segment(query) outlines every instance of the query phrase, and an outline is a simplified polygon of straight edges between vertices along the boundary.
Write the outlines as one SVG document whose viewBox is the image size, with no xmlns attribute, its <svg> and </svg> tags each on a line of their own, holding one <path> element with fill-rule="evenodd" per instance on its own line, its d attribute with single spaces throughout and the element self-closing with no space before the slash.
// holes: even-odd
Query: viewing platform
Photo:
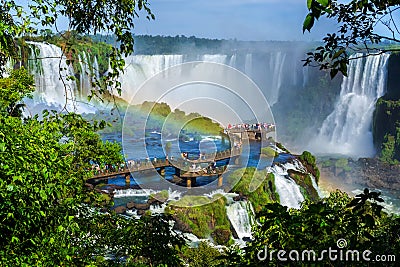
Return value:
<svg viewBox="0 0 400 267">
<path fill-rule="evenodd" d="M 125 167 L 116 171 L 103 170 L 99 173 L 88 179 L 89 182 L 98 182 L 98 181 L 111 179 L 120 176 L 125 176 L 126 184 L 130 184 L 131 175 L 135 175 L 135 173 L 145 173 L 156 169 L 161 176 L 165 177 L 165 168 L 170 167 L 175 169 L 175 175 L 186 180 L 187 187 L 190 187 L 196 184 L 196 177 L 218 176 L 218 186 L 222 186 L 222 174 L 226 171 L 226 166 L 216 167 L 211 165 L 207 168 L 201 168 L 199 164 L 209 163 L 209 164 L 228 159 L 233 159 L 236 163 L 241 154 L 242 150 L 241 148 L 234 148 L 214 153 L 201 155 L 200 159 L 193 160 L 180 158 L 176 158 L 151 160 L 142 160 L 137 162 L 129 167 L 125 166 Z"/>
<path fill-rule="evenodd" d="M 196 184 L 196 177 L 205 177 L 218 176 L 218 186 L 222 186 L 223 181 L 222 174 L 227 170 L 227 164 L 217 166 L 217 162 L 228 159 L 234 162 L 234 164 L 238 164 L 242 151 L 242 139 L 255 140 L 259 140 L 268 139 L 267 134 L 275 131 L 275 125 L 267 123 L 257 123 L 253 124 L 243 124 L 229 125 L 223 132 L 231 137 L 231 141 L 235 140 L 233 148 L 214 153 L 206 154 L 200 154 L 197 159 L 190 159 L 186 156 L 174 157 L 149 160 L 149 158 L 136 161 L 131 160 L 124 164 L 123 168 L 120 167 L 104 169 L 97 169 L 94 176 L 88 179 L 89 182 L 97 183 L 97 182 L 114 178 L 120 176 L 124 176 L 126 184 L 129 185 L 132 175 L 149 173 L 155 170 L 159 173 L 159 175 L 165 178 L 165 168 L 173 168 L 175 175 L 181 179 L 186 180 L 186 186 L 189 187 Z"/>
</svg>

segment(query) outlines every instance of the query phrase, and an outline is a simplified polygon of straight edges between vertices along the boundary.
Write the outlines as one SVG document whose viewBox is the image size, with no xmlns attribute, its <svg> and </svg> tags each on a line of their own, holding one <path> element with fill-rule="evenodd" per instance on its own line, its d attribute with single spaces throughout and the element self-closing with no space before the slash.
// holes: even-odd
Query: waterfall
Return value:
<svg viewBox="0 0 400 267">
<path fill-rule="evenodd" d="M 236 68 L 236 59 L 237 57 L 235 53 L 234 55 L 232 55 L 229 62 L 229 66 Z"/>
<path fill-rule="evenodd" d="M 245 71 L 246 75 L 250 76 L 251 78 L 252 74 L 252 64 L 253 66 L 252 60 L 253 62 L 252 58 L 252 54 L 246 54 L 245 61 Z"/>
<path fill-rule="evenodd" d="M 312 145 L 317 153 L 335 153 L 361 157 L 370 157 L 374 156 L 375 152 L 373 145 L 373 139 L 371 129 L 373 112 L 377 99 L 385 93 L 387 68 L 387 61 L 390 54 L 384 54 L 377 56 L 370 56 L 364 59 L 362 54 L 357 54 L 351 57 L 350 63 L 348 69 L 348 77 L 343 78 L 339 99 L 333 111 L 325 120 L 315 141 Z"/>
<path fill-rule="evenodd" d="M 298 184 L 292 179 L 288 175 L 287 169 L 294 169 L 300 171 L 302 171 L 301 167 L 304 168 L 301 163 L 296 160 L 295 159 L 294 163 L 286 163 L 282 165 L 276 165 L 268 168 L 268 172 L 273 173 L 275 178 L 275 184 L 276 190 L 279 195 L 281 205 L 286 206 L 290 208 L 300 208 L 300 204 L 304 201 L 304 197 L 301 192 Z"/>
<path fill-rule="evenodd" d="M 270 54 L 271 60 L 270 58 L 269 65 L 269 72 L 272 73 L 270 86 L 266 96 L 271 106 L 278 102 L 279 94 L 283 81 L 284 77 L 283 72 L 283 67 L 285 63 L 286 55 L 286 53 L 279 52 L 275 52 Z"/>
<path fill-rule="evenodd" d="M 71 105 L 66 108 L 71 108 L 72 102 L 75 98 L 74 92 L 76 89 L 76 85 L 74 81 L 66 78 L 74 75 L 72 67 L 66 64 L 66 60 L 61 49 L 57 46 L 50 44 L 31 42 L 30 43 L 38 48 L 40 52 L 38 56 L 40 63 L 35 64 L 36 66 L 41 65 L 41 70 L 37 68 L 33 69 L 35 77 L 36 90 L 33 95 L 35 103 L 44 103 L 49 106 L 62 107 L 66 104 L 66 98 Z M 35 58 L 34 54 L 31 58 Z"/>
<path fill-rule="evenodd" d="M 136 55 L 125 58 L 125 67 L 124 72 L 119 79 L 121 83 L 122 89 L 121 97 L 129 102 L 133 97 L 142 84 L 148 79 L 167 68 L 183 63 L 183 55 Z"/>
<path fill-rule="evenodd" d="M 209 55 L 211 54 L 206 54 L 202 56 L 202 61 L 212 62 L 215 63 L 226 64 L 227 55 L 217 54 Z"/>
<path fill-rule="evenodd" d="M 232 54 L 228 54 L 166 55 L 135 55 L 126 57 L 124 70 L 119 79 L 122 91 L 120 97 L 129 102 L 133 99 L 142 84 L 147 80 L 167 68 L 195 59 L 203 61 L 225 64 L 234 67 L 247 74 L 260 88 L 271 105 L 277 103 L 280 94 L 284 94 L 283 89 L 295 82 L 301 87 L 304 77 L 299 77 L 301 64 L 297 64 L 297 58 L 286 52 L 272 50 L 264 51 L 250 52 L 236 51 Z M 33 70 L 35 75 L 37 90 L 35 94 L 35 104 L 42 103 L 49 106 L 64 107 L 66 98 L 71 99 L 79 98 L 83 101 L 91 89 L 92 77 L 100 78 L 96 55 L 90 55 L 83 51 L 79 52 L 76 74 L 71 66 L 67 65 L 59 47 L 45 43 L 31 43 L 35 50 L 40 52 L 39 59 Z M 91 112 L 92 109 L 84 108 L 79 104 L 71 102 L 67 109 L 79 112 Z M 146 99 L 135 98 L 135 103 L 157 100 L 159 96 L 149 91 Z M 64 85 L 58 72 L 59 67 L 66 68 L 61 75 L 68 90 L 64 90 Z M 65 80 L 69 76 L 80 79 L 77 85 L 74 80 Z M 289 75 L 289 79 L 284 78 Z"/>
<path fill-rule="evenodd" d="M 99 69 L 98 61 L 97 60 L 97 56 L 94 56 L 93 65 L 92 71 L 97 80 L 101 79 L 100 78 Z"/>
<path fill-rule="evenodd" d="M 254 211 L 252 206 L 250 202 L 246 201 L 237 201 L 227 206 L 227 215 L 230 221 L 232 226 L 237 234 L 239 239 L 248 238 L 252 237 L 251 227 L 254 222 Z"/>
<path fill-rule="evenodd" d="M 82 55 L 78 55 L 78 57 L 80 68 L 80 76 L 79 74 L 80 82 L 80 91 L 79 93 L 81 97 L 86 97 L 91 88 L 91 83 L 90 72 L 91 74 L 90 67 L 88 61 L 88 59 L 85 52 L 83 50 Z"/>
<path fill-rule="evenodd" d="M 48 43 L 26 42 L 31 45 L 28 69 L 34 76 L 36 89 L 33 95 L 33 100 L 25 98 L 25 102 L 31 114 L 40 113 L 44 108 L 59 109 L 65 108 L 69 111 L 73 111 L 79 113 L 91 113 L 96 110 L 92 107 L 80 102 L 75 102 L 82 92 L 78 89 L 74 79 L 75 75 L 72 65 L 67 65 L 66 59 L 60 47 Z M 80 66 L 84 71 L 90 69 L 81 61 L 87 62 L 85 54 L 79 62 Z M 36 54 L 35 50 L 39 51 Z"/>
</svg>

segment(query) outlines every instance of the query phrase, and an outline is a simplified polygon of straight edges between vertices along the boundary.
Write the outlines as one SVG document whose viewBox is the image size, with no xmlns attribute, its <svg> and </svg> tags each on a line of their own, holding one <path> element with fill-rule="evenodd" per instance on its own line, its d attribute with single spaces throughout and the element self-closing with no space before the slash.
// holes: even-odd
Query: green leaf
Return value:
<svg viewBox="0 0 400 267">
<path fill-rule="evenodd" d="M 343 49 L 341 49 L 335 53 L 332 58 L 332 60 L 333 60 L 337 58 L 346 51 Z"/>
<path fill-rule="evenodd" d="M 338 69 L 331 69 L 330 72 L 330 76 L 332 80 L 337 74 L 338 72 Z"/>
<path fill-rule="evenodd" d="M 44 190 L 40 190 L 40 195 L 43 200 L 47 200 L 47 196 L 45 191 Z"/>
<path fill-rule="evenodd" d="M 310 12 L 306 17 L 303 23 L 303 34 L 305 31 L 306 30 L 310 31 L 314 24 L 314 17 Z"/>
<path fill-rule="evenodd" d="M 0 143 L 0 150 L 1 152 L 5 152 L 6 148 L 5 143 Z"/>
<path fill-rule="evenodd" d="M 307 0 L 307 7 L 310 11 L 312 5 L 312 1 L 314 0 Z"/>
<path fill-rule="evenodd" d="M 329 3 L 329 0 L 317 0 L 317 2 L 321 4 L 323 7 L 327 7 Z"/>
</svg>

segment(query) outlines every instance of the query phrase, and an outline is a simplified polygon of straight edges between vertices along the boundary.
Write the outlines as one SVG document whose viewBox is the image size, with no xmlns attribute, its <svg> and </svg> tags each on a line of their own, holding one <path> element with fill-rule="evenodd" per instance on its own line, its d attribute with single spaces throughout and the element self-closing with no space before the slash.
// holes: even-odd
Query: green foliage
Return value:
<svg viewBox="0 0 400 267">
<path fill-rule="evenodd" d="M 351 167 L 348 164 L 348 159 L 344 158 L 340 158 L 336 160 L 335 164 L 335 168 L 342 169 L 345 171 L 351 171 Z"/>
<path fill-rule="evenodd" d="M 322 162 L 322 167 L 328 168 L 332 166 L 333 166 L 333 164 L 332 160 L 326 160 Z"/>
<path fill-rule="evenodd" d="M 317 166 L 316 162 L 316 158 L 310 153 L 311 152 L 305 151 L 299 157 L 299 159 L 307 169 L 307 170 L 315 177 L 317 184 L 320 176 L 320 172 Z"/>
<path fill-rule="evenodd" d="M 33 82 L 34 84 L 33 77 L 23 68 L 12 71 L 9 77 L 0 79 L 0 114 L 5 115 L 7 114 L 14 117 L 20 117 L 22 114 L 22 110 L 21 108 L 25 105 L 21 103 L 23 97 L 30 97 L 30 93 L 34 92 Z"/>
<path fill-rule="evenodd" d="M 316 263 L 316 261 L 301 260 L 301 252 L 313 250 L 318 258 L 323 250 L 338 249 L 336 244 L 339 239 L 345 239 L 348 245 L 342 250 L 357 250 L 361 253 L 366 250 L 372 251 L 373 255 L 394 255 L 398 256 L 400 244 L 398 237 L 393 235 L 393 231 L 397 234 L 400 221 L 397 217 L 390 216 L 382 212 L 382 207 L 378 203 L 383 201 L 376 192 L 371 192 L 366 189 L 363 194 L 358 195 L 353 199 L 349 198 L 346 194 L 339 191 L 332 193 L 329 197 L 315 203 L 308 201 L 304 202 L 300 210 L 292 209 L 288 210 L 276 203 L 267 204 L 262 212 L 258 214 L 259 225 L 254 226 L 254 240 L 248 243 L 247 247 L 242 250 L 231 250 L 227 258 L 230 266 L 260 266 L 282 264 L 275 253 L 270 261 L 268 252 L 282 250 L 286 251 L 284 257 L 288 258 L 289 251 L 294 250 L 300 252 L 300 261 L 290 261 L 290 266 L 302 266 Z M 318 265 L 342 266 L 344 262 L 339 260 L 331 261 L 326 253 L 324 258 L 318 261 Z M 256 257 L 267 249 L 267 261 L 261 261 Z M 351 266 L 365 266 L 366 262 L 360 261 L 351 261 Z"/>
<path fill-rule="evenodd" d="M 385 137 L 384 142 L 382 145 L 382 149 L 379 157 L 381 161 L 391 164 L 397 164 L 399 160 L 395 159 L 395 152 L 396 142 L 394 136 L 390 135 L 387 134 Z"/>
<path fill-rule="evenodd" d="M 156 18 L 151 11 L 147 0 L 133 1 L 135 0 L 119 1 L 115 0 L 109 1 L 50 1 L 34 0 L 24 7 L 18 5 L 13 1 L 2 1 L 1 6 L 1 21 L 0 26 L 1 30 L 0 41 L 0 66 L 3 67 L 7 57 L 12 57 L 18 60 L 17 46 L 14 45 L 16 39 L 39 34 L 38 25 L 40 25 L 42 34 L 47 36 L 52 29 L 57 29 L 57 20 L 62 17 L 67 20 L 69 31 L 65 32 L 57 32 L 65 45 L 63 48 L 65 55 L 75 54 L 77 48 L 75 43 L 74 36 L 81 34 L 85 34 L 101 32 L 104 34 L 114 34 L 117 46 L 111 47 L 108 56 L 111 70 L 99 82 L 94 76 L 94 83 L 98 90 L 95 95 L 108 92 L 108 88 L 115 88 L 119 93 L 121 89 L 121 85 L 117 78 L 124 68 L 124 57 L 133 53 L 134 47 L 133 33 L 131 30 L 134 26 L 134 20 L 139 16 L 139 12 L 143 12 L 148 20 Z"/>
<path fill-rule="evenodd" d="M 391 164 L 397 164 L 400 160 L 400 102 L 396 92 L 391 91 L 386 95 L 378 100 L 375 107 L 373 122 L 373 131 L 374 143 L 377 149 L 379 159 L 384 162 Z M 398 58 L 395 56 L 394 60 Z"/>
<path fill-rule="evenodd" d="M 182 132 L 215 135 L 219 135 L 223 130 L 221 126 L 217 123 L 208 118 L 196 113 L 184 114 L 186 113 L 178 109 L 177 109 L 172 112 L 169 106 L 165 103 L 159 103 L 146 101 L 139 105 L 130 106 L 126 113 L 118 114 L 114 110 L 112 114 L 102 112 L 94 115 L 92 114 L 86 114 L 85 118 L 91 120 L 97 117 L 100 117 L 111 124 L 112 122 L 112 127 L 108 127 L 101 132 L 106 133 L 122 131 L 122 117 L 124 117 L 124 133 L 134 136 L 136 132 L 143 132 L 142 126 L 144 121 L 146 124 L 146 129 L 151 131 L 156 130 L 165 133 L 172 133 L 176 134 L 182 130 Z M 127 102 L 123 103 L 121 102 L 123 107 L 128 106 Z M 181 137 L 184 138 L 183 133 Z"/>
<path fill-rule="evenodd" d="M 385 48 L 376 46 L 383 41 L 393 42 L 395 44 L 400 43 L 399 32 L 397 28 L 395 19 L 400 5 L 399 1 L 384 0 L 386 1 L 366 0 L 356 0 L 345 3 L 337 0 L 307 0 L 307 7 L 309 11 L 303 23 L 303 32 L 306 30 L 310 31 L 314 25 L 314 22 L 322 16 L 337 22 L 339 26 L 337 32 L 333 33 L 328 33 L 323 39 L 324 45 L 317 47 L 315 51 L 308 53 L 308 57 L 305 61 L 305 65 L 311 65 L 313 61 L 318 64 L 321 70 L 330 70 L 330 74 L 332 78 L 339 72 L 346 76 L 350 52 L 364 47 L 367 55 L 374 55 L 388 51 L 397 51 L 397 47 Z M 388 34 L 382 33 L 374 29 L 383 26 L 388 29 Z"/>
<path fill-rule="evenodd" d="M 104 122 L 89 123 L 79 115 L 71 113 L 61 114 L 45 111 L 40 121 L 37 116 L 23 120 L 6 112 L 0 112 L 0 219 L 0 230 L 2 238 L 0 240 L 0 261 L 3 266 L 107 266 L 125 263 L 132 266 L 165 264 L 169 266 L 181 266 L 179 252 L 184 243 L 182 237 L 170 231 L 169 219 L 163 217 L 151 218 L 143 217 L 139 222 L 109 213 L 99 213 L 95 207 L 110 203 L 110 196 L 86 189 L 85 181 L 91 174 L 91 163 L 95 162 L 101 165 L 108 163 L 118 163 L 122 161 L 120 144 L 102 142 L 96 131 L 104 127 Z M 8 78 L 0 79 L 1 89 L 5 93 L 0 95 L 0 102 L 5 104 L 19 102 L 24 95 L 30 91 L 31 78 L 22 68 Z M 107 260 L 106 256 L 114 257 Z"/>
<path fill-rule="evenodd" d="M 266 156 L 270 158 L 278 156 L 278 154 L 275 150 L 270 147 L 263 147 L 261 150 L 261 154 Z"/>
<path fill-rule="evenodd" d="M 230 236 L 230 224 L 226 214 L 226 198 L 220 195 L 216 195 L 211 199 L 204 196 L 185 196 L 179 200 L 169 202 L 165 212 L 173 216 L 174 219 L 180 224 L 185 226 L 187 231 L 191 232 L 200 238 L 208 238 L 215 230 L 220 229 L 229 230 L 229 238 Z M 217 242 L 223 240 L 217 239 Z"/>
<path fill-rule="evenodd" d="M 220 258 L 223 254 L 217 249 L 211 246 L 206 242 L 200 242 L 199 247 L 192 248 L 188 248 L 184 249 L 182 253 L 182 257 L 186 264 L 191 267 L 201 267 L 210 266 L 210 267 L 223 265 L 227 262 L 225 260 Z"/>
<path fill-rule="evenodd" d="M 247 167 L 247 168 L 234 171 L 228 178 L 228 183 L 233 184 L 234 185 L 231 191 L 241 194 L 248 197 L 248 199 L 252 204 L 255 211 L 259 212 L 266 203 L 277 202 L 279 201 L 279 194 L 276 192 L 274 175 L 271 173 L 266 174 L 266 171 L 260 171 L 253 167 Z"/>
</svg>

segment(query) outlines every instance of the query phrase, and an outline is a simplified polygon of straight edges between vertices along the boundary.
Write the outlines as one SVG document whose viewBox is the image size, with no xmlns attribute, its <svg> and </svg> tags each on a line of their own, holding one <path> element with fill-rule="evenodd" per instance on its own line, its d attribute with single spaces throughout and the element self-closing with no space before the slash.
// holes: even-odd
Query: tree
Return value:
<svg viewBox="0 0 400 267">
<path fill-rule="evenodd" d="M 315 51 L 308 53 L 308 57 L 305 60 L 305 65 L 313 65 L 314 62 L 322 70 L 329 70 L 332 78 L 340 71 L 342 74 L 347 75 L 347 65 L 351 59 L 350 54 L 357 52 L 363 52 L 364 56 L 377 55 L 391 51 L 400 51 L 400 28 L 397 24 L 399 22 L 397 18 L 400 8 L 400 2 L 396 0 L 354 0 L 345 2 L 336 0 L 307 0 L 307 7 L 309 11 L 303 23 L 303 32 L 309 31 L 313 28 L 315 21 L 322 17 L 325 17 L 338 23 L 338 30 L 334 33 L 328 33 L 323 39 L 323 45 L 316 48 Z M 379 30 L 379 26 L 383 26 L 384 30 Z"/>
<path fill-rule="evenodd" d="M 105 122 L 95 122 L 90 123 L 77 114 L 65 112 L 44 111 L 40 120 L 38 115 L 26 118 L 21 117 L 23 104 L 22 99 L 34 91 L 33 78 L 23 67 L 10 72 L 8 77 L 0 79 L 0 257 L 1 265 L 8 266 L 112 266 L 123 263 L 130 266 L 159 265 L 178 266 L 182 264 L 178 256 L 180 247 L 184 244 L 182 237 L 171 232 L 168 219 L 164 217 L 156 218 L 144 217 L 140 220 L 131 220 L 114 214 L 104 202 L 102 194 L 89 190 L 85 184 L 88 177 L 92 175 L 91 164 L 118 164 L 123 162 L 120 144 L 104 142 L 96 132 L 106 126 Z M 113 32 L 117 37 L 119 47 L 113 49 L 110 62 L 114 71 L 108 76 L 110 84 L 122 69 L 123 65 L 122 55 L 134 52 L 132 35 L 133 19 L 137 17 L 136 9 L 144 9 L 150 18 L 154 17 L 148 8 L 147 1 L 49 1 L 33 0 L 25 9 L 12 1 L 0 1 L 0 67 L 3 71 L 7 60 L 21 60 L 24 37 L 38 33 L 37 25 L 41 24 L 43 28 L 57 27 L 57 17 L 67 16 L 69 29 L 79 33 L 103 31 Z M 60 32 L 60 36 L 65 39 L 67 53 L 70 45 L 69 40 L 74 32 Z M 108 212 L 100 212 L 98 206 L 105 208 Z"/>
<path fill-rule="evenodd" d="M 307 266 L 311 265 L 322 266 L 341 266 L 345 265 L 358 266 L 366 266 L 369 262 L 363 261 L 361 254 L 368 249 L 372 252 L 370 256 L 372 262 L 375 255 L 394 255 L 398 257 L 400 245 L 398 226 L 400 222 L 399 218 L 382 212 L 382 206 L 377 203 L 384 201 L 379 197 L 380 193 L 371 192 L 366 188 L 363 193 L 352 199 L 346 194 L 339 191 L 331 193 L 329 197 L 315 203 L 308 201 L 302 203 L 301 209 L 288 209 L 276 203 L 267 204 L 262 212 L 257 215 L 259 223 L 253 228 L 253 240 L 242 250 L 233 249 L 228 252 L 227 261 L 229 266 L 287 266 Z M 347 251 L 360 251 L 359 260 L 346 260 Z M 336 255 L 336 260 L 329 257 L 327 251 L 330 247 L 336 252 L 331 255 Z M 395 266 L 395 262 L 388 262 L 388 266 Z M 339 256 L 341 249 L 344 256 Z M 313 255 L 311 251 L 315 251 L 315 260 Z M 286 261 L 278 259 L 282 256 Z M 286 253 L 277 252 L 281 250 Z"/>
<path fill-rule="evenodd" d="M 179 249 L 184 243 L 181 236 L 172 234 L 167 217 L 138 219 L 132 220 L 114 214 L 110 211 L 103 213 L 99 212 L 98 205 L 104 207 L 102 195 L 88 189 L 85 185 L 87 178 L 92 175 L 91 162 L 100 164 L 122 163 L 121 146 L 115 143 L 103 142 L 95 131 L 104 127 L 104 123 L 89 123 L 79 115 L 72 113 L 62 114 L 44 111 L 43 118 L 39 120 L 38 116 L 23 119 L 1 109 L 0 117 L 0 262 L 5 266 L 59 266 L 114 265 L 118 263 L 125 262 L 135 265 L 139 264 L 156 266 L 163 263 L 173 266 L 180 266 Z M 0 79 L 0 103 L 5 103 L 4 109 L 11 103 L 20 103 L 25 94 L 31 91 L 33 80 L 24 68 L 12 72 L 9 78 Z"/>
</svg>

